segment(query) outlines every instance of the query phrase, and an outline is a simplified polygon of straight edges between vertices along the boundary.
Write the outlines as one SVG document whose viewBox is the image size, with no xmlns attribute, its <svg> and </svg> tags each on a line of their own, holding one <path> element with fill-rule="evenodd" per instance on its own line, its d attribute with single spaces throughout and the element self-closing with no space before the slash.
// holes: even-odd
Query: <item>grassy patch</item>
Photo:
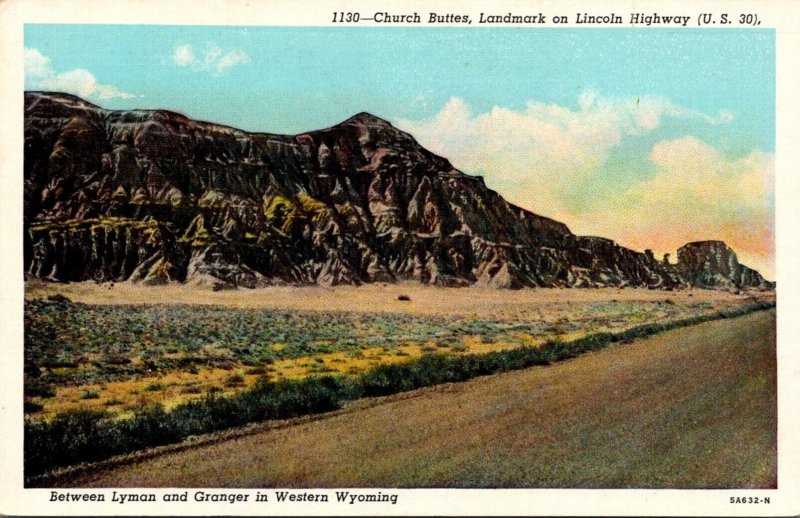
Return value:
<svg viewBox="0 0 800 518">
<path fill-rule="evenodd" d="M 373 313 L 281 310 L 181 304 L 99 305 L 72 302 L 63 296 L 48 300 L 34 299 L 25 301 L 25 350 L 26 394 L 30 397 L 46 397 L 44 387 L 116 381 L 174 371 L 198 374 L 204 368 L 236 369 L 245 366 L 258 367 L 282 360 L 374 348 L 393 350 L 404 344 L 431 344 L 457 352 L 467 352 L 459 346 L 471 337 L 479 337 L 486 344 L 503 343 L 507 347 L 523 346 L 547 336 L 583 334 L 596 331 L 599 326 L 609 331 L 642 323 L 682 319 L 715 311 L 708 302 L 668 303 L 664 300 L 584 303 L 553 311 L 535 318 L 516 314 L 489 319 L 472 316 L 418 315 L 402 313 Z"/>
</svg>

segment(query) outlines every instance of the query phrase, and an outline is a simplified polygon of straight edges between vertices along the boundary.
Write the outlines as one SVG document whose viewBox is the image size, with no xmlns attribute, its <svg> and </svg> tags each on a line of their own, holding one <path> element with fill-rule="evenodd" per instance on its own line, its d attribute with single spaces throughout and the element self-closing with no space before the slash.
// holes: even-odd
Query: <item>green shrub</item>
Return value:
<svg viewBox="0 0 800 518">
<path fill-rule="evenodd" d="M 55 392 L 51 386 L 39 380 L 33 380 L 29 381 L 26 378 L 24 386 L 24 392 L 26 396 L 31 397 L 51 398 L 55 396 Z"/>
<path fill-rule="evenodd" d="M 80 410 L 57 415 L 52 421 L 26 421 L 24 443 L 26 475 L 40 473 L 52 468 L 82 462 L 99 460 L 114 454 L 114 445 L 107 433 L 107 428 L 102 419 L 107 415 L 102 412 Z"/>
</svg>

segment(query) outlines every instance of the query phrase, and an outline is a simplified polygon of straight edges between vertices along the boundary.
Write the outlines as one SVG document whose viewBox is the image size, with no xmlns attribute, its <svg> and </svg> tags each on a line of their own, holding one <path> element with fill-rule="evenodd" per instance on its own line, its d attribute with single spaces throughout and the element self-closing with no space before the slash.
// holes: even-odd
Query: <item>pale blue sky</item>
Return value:
<svg viewBox="0 0 800 518">
<path fill-rule="evenodd" d="M 291 134 L 331 126 L 361 111 L 369 111 L 412 133 L 421 143 L 466 172 L 485 176 L 488 185 L 516 204 L 567 222 L 577 233 L 606 235 L 638 250 L 650 245 L 657 252 L 670 251 L 690 240 L 725 237 L 752 264 L 769 272 L 773 265 L 775 113 L 775 36 L 772 30 L 732 29 L 566 29 L 418 27 L 261 27 L 56 25 L 25 26 L 26 89 L 67 90 L 109 109 L 163 108 L 248 130 Z M 669 191 L 664 199 L 652 197 L 653 190 Z"/>
<path fill-rule="evenodd" d="M 462 97 L 478 112 L 496 105 L 516 109 L 530 99 L 575 108 L 578 95 L 587 88 L 612 97 L 659 95 L 685 107 L 711 114 L 727 109 L 737 115 L 735 124 L 725 129 L 765 149 L 774 148 L 774 37 L 771 30 L 566 29 L 357 28 L 58 25 L 26 25 L 25 44 L 49 58 L 56 73 L 78 68 L 89 70 L 99 81 L 135 95 L 132 99 L 92 99 L 109 108 L 170 108 L 197 117 L 253 130 L 294 133 L 332 125 L 362 110 L 390 119 L 417 119 L 432 116 L 452 96 Z M 177 67 L 173 59 L 175 48 L 189 44 L 198 58 L 213 44 L 223 52 L 242 51 L 248 59 L 220 73 L 191 66 Z M 727 140 L 721 130 L 715 139 Z"/>
</svg>

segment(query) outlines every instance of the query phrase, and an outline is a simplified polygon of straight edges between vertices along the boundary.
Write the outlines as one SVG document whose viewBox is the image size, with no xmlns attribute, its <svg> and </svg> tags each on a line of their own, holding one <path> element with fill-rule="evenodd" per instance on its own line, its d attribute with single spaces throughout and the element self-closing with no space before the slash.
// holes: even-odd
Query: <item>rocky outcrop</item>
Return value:
<svg viewBox="0 0 800 518">
<path fill-rule="evenodd" d="M 678 250 L 678 267 L 685 272 L 688 281 L 693 285 L 706 288 L 733 288 L 748 287 L 771 288 L 775 285 L 767 281 L 756 271 L 739 263 L 735 252 L 722 241 L 700 241 L 686 244 Z"/>
<path fill-rule="evenodd" d="M 511 205 L 477 178 L 458 171 L 448 161 L 425 150 L 410 136 L 381 119 L 363 112 L 334 127 L 294 136 L 254 133 L 191 119 L 170 111 L 110 111 L 67 94 L 28 92 L 25 97 L 25 262 L 28 275 L 61 281 L 126 280 L 148 283 L 191 282 L 219 288 L 290 283 L 347 284 L 409 280 L 446 286 L 478 284 L 507 288 L 534 286 L 624 286 L 673 287 L 694 284 L 706 287 L 765 286 L 757 272 L 742 267 L 722 269 L 728 259 L 708 263 L 687 258 L 676 266 L 654 260 L 652 253 L 639 253 L 602 238 L 575 236 L 564 224 Z"/>
</svg>

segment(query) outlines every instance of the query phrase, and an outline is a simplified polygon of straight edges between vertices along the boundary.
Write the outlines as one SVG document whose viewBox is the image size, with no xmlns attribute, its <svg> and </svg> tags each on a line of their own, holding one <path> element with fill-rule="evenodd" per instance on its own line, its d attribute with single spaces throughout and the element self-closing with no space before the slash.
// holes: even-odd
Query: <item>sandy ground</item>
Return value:
<svg viewBox="0 0 800 518">
<path fill-rule="evenodd" d="M 776 396 L 775 311 L 771 310 L 676 330 L 626 345 L 620 344 L 558 364 L 474 379 L 468 382 L 419 390 L 407 397 L 305 423 L 170 454 L 133 464 L 56 482 L 59 486 L 128 487 L 639 487 L 776 487 Z M 592 297 L 596 292 L 581 292 L 573 296 Z M 427 291 L 411 292 L 421 298 Z M 514 295 L 531 296 L 539 291 Z"/>
<path fill-rule="evenodd" d="M 29 279 L 26 283 L 26 298 L 41 298 L 60 293 L 74 301 L 92 304 L 206 304 L 236 307 L 271 308 L 319 311 L 392 312 L 426 315 L 500 315 L 511 312 L 522 318 L 527 310 L 534 311 L 552 304 L 587 304 L 612 300 L 623 301 L 652 301 L 668 299 L 686 302 L 734 302 L 755 296 L 761 298 L 775 297 L 770 293 L 747 292 L 737 295 L 724 291 L 698 290 L 674 291 L 606 288 L 600 289 L 567 289 L 545 288 L 514 290 L 505 290 L 481 287 L 446 288 L 410 283 L 326 287 L 314 286 L 297 287 L 293 286 L 215 291 L 188 285 L 145 286 L 129 283 L 107 283 L 101 284 L 90 282 L 61 284 Z M 400 295 L 407 295 L 411 301 L 398 301 Z"/>
</svg>

